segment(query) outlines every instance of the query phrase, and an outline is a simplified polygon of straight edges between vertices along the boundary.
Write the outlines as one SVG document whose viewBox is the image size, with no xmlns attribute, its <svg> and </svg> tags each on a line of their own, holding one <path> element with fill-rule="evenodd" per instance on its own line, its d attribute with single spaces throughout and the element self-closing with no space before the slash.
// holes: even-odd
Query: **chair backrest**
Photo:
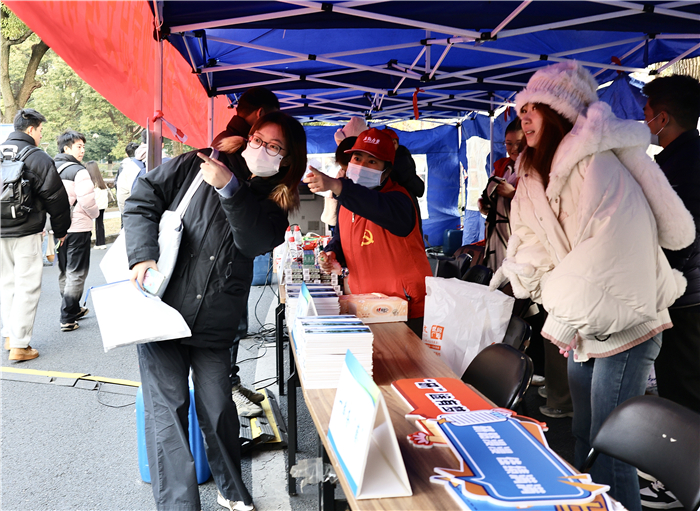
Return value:
<svg viewBox="0 0 700 511">
<path fill-rule="evenodd" d="M 529 344 L 532 332 L 531 326 L 524 320 L 516 315 L 512 315 L 509 322 L 504 338 L 502 342 L 515 348 L 521 351 L 525 351 Z"/>
<path fill-rule="evenodd" d="M 534 370 L 532 361 L 529 356 L 506 344 L 498 343 L 484 348 L 472 361 L 462 376 L 462 381 L 471 385 L 499 407 L 510 409 L 515 409 L 522 399 L 530 384 Z"/>
<path fill-rule="evenodd" d="M 462 254 L 456 257 L 444 258 L 438 258 L 436 267 L 434 271 L 434 277 L 451 278 L 456 278 L 461 279 L 469 267 L 471 260 L 471 256 L 468 254 Z"/>
<path fill-rule="evenodd" d="M 463 276 L 462 279 L 464 281 L 476 283 L 486 285 L 490 282 L 494 272 L 486 266 L 480 265 L 474 265 L 469 268 Z"/>
<path fill-rule="evenodd" d="M 603 453 L 634 466 L 660 480 L 675 496 L 683 505 L 685 509 L 694 511 L 700 507 L 700 414 L 671 401 L 657 396 L 644 395 L 627 400 L 615 409 L 604 422 L 592 443 L 592 451 L 582 468 L 588 470 L 593 463 L 598 453 Z"/>
</svg>

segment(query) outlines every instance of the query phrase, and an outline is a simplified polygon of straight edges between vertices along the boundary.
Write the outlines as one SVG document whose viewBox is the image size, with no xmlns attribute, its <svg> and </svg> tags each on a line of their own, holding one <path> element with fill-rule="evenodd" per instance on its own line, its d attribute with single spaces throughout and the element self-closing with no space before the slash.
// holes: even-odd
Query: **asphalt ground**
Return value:
<svg viewBox="0 0 700 511">
<path fill-rule="evenodd" d="M 0 382 L 1 443 L 0 485 L 0 509 L 7 511 L 60 510 L 130 511 L 155 509 L 150 485 L 142 481 L 139 473 L 136 436 L 135 387 L 105 382 L 47 377 L 44 372 L 78 373 L 92 375 L 97 380 L 117 379 L 140 382 L 135 346 L 128 346 L 104 352 L 97 321 L 93 309 L 80 323 L 80 328 L 72 332 L 61 332 L 59 326 L 60 295 L 58 289 L 58 267 L 43 267 L 42 291 L 31 345 L 41 353 L 36 360 L 10 364 L 5 351 L 2 358 L 3 378 Z M 318 505 L 317 487 L 309 486 L 291 499 L 286 492 L 286 450 L 256 450 L 244 455 L 242 473 L 259 511 L 316 509 Z M 268 391 L 275 394 L 286 422 L 286 396 L 279 397 L 275 378 L 274 337 L 269 336 L 270 343 L 259 337 L 242 339 L 239 350 L 240 372 L 244 383 L 260 388 L 269 385 Z M 252 287 L 249 302 L 249 334 L 258 333 L 267 319 L 271 322 L 277 301 L 273 285 Z M 317 456 L 317 436 L 299 390 L 299 459 Z M 224 509 L 216 503 L 216 486 L 212 479 L 199 486 L 203 511 Z M 98 264 L 106 252 L 93 249 L 86 289 L 105 283 Z M 7 373 L 4 368 L 22 370 L 20 374 Z M 29 369 L 39 371 L 38 375 L 27 374 Z M 128 320 L 114 316 L 114 322 Z M 271 333 L 272 323 L 264 328 Z"/>
</svg>

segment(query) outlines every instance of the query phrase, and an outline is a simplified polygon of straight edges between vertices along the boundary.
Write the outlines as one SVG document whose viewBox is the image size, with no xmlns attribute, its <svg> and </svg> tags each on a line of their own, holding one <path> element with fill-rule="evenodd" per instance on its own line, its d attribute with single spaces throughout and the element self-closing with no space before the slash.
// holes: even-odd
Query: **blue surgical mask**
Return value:
<svg viewBox="0 0 700 511">
<path fill-rule="evenodd" d="M 655 145 L 660 146 L 659 139 L 659 135 L 663 130 L 666 126 L 663 126 L 658 132 L 654 134 L 653 132 L 651 135 L 651 139 L 650 143 Z M 658 114 L 648 122 L 646 122 L 647 125 L 654 120 L 661 114 Z"/>
<path fill-rule="evenodd" d="M 383 172 L 381 171 L 358 165 L 350 162 L 347 169 L 346 177 L 353 181 L 354 183 L 370 188 L 378 187 L 381 183 L 381 177 Z"/>
</svg>

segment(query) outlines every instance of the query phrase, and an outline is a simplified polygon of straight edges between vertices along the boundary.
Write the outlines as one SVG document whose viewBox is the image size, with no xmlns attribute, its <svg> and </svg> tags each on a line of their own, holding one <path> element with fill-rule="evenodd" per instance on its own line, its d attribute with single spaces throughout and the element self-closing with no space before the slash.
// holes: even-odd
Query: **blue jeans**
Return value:
<svg viewBox="0 0 700 511">
<path fill-rule="evenodd" d="M 603 422 L 618 405 L 631 398 L 645 393 L 647 381 L 651 368 L 660 350 L 661 342 L 661 332 L 645 342 L 619 354 L 604 358 L 591 359 L 583 363 L 574 362 L 573 357 L 569 357 L 568 366 L 568 376 L 574 412 L 572 431 L 575 438 L 575 466 L 580 469 L 590 450 L 592 439 L 596 436 Z M 639 489 L 636 469 L 630 465 L 601 454 L 597 459 L 590 472 L 593 482 L 610 485 L 610 495 L 619 501 L 630 511 L 641 511 Z"/>
</svg>

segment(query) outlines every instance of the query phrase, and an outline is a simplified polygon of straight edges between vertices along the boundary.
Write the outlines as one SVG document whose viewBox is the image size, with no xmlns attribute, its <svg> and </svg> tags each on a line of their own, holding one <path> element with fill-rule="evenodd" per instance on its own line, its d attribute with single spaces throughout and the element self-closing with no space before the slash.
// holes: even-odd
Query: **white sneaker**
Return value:
<svg viewBox="0 0 700 511">
<path fill-rule="evenodd" d="M 232 501 L 228 500 L 222 496 L 220 492 L 217 492 L 217 503 L 231 511 L 255 511 L 256 507 L 252 504 L 250 505 L 246 505 L 241 501 Z"/>
<path fill-rule="evenodd" d="M 253 417 L 258 417 L 263 415 L 263 411 L 262 407 L 254 403 L 244 395 L 241 393 L 240 389 L 232 390 L 232 398 L 236 406 L 238 415 L 244 417 L 252 418 Z"/>
<path fill-rule="evenodd" d="M 248 388 L 241 384 L 232 387 L 232 392 L 238 391 L 251 401 L 257 404 L 262 402 L 265 398 L 264 394 Z"/>
<path fill-rule="evenodd" d="M 638 470 L 641 502 L 643 507 L 654 509 L 669 509 L 682 508 L 683 506 L 670 491 L 666 490 L 664 484 L 653 477 Z"/>
</svg>

